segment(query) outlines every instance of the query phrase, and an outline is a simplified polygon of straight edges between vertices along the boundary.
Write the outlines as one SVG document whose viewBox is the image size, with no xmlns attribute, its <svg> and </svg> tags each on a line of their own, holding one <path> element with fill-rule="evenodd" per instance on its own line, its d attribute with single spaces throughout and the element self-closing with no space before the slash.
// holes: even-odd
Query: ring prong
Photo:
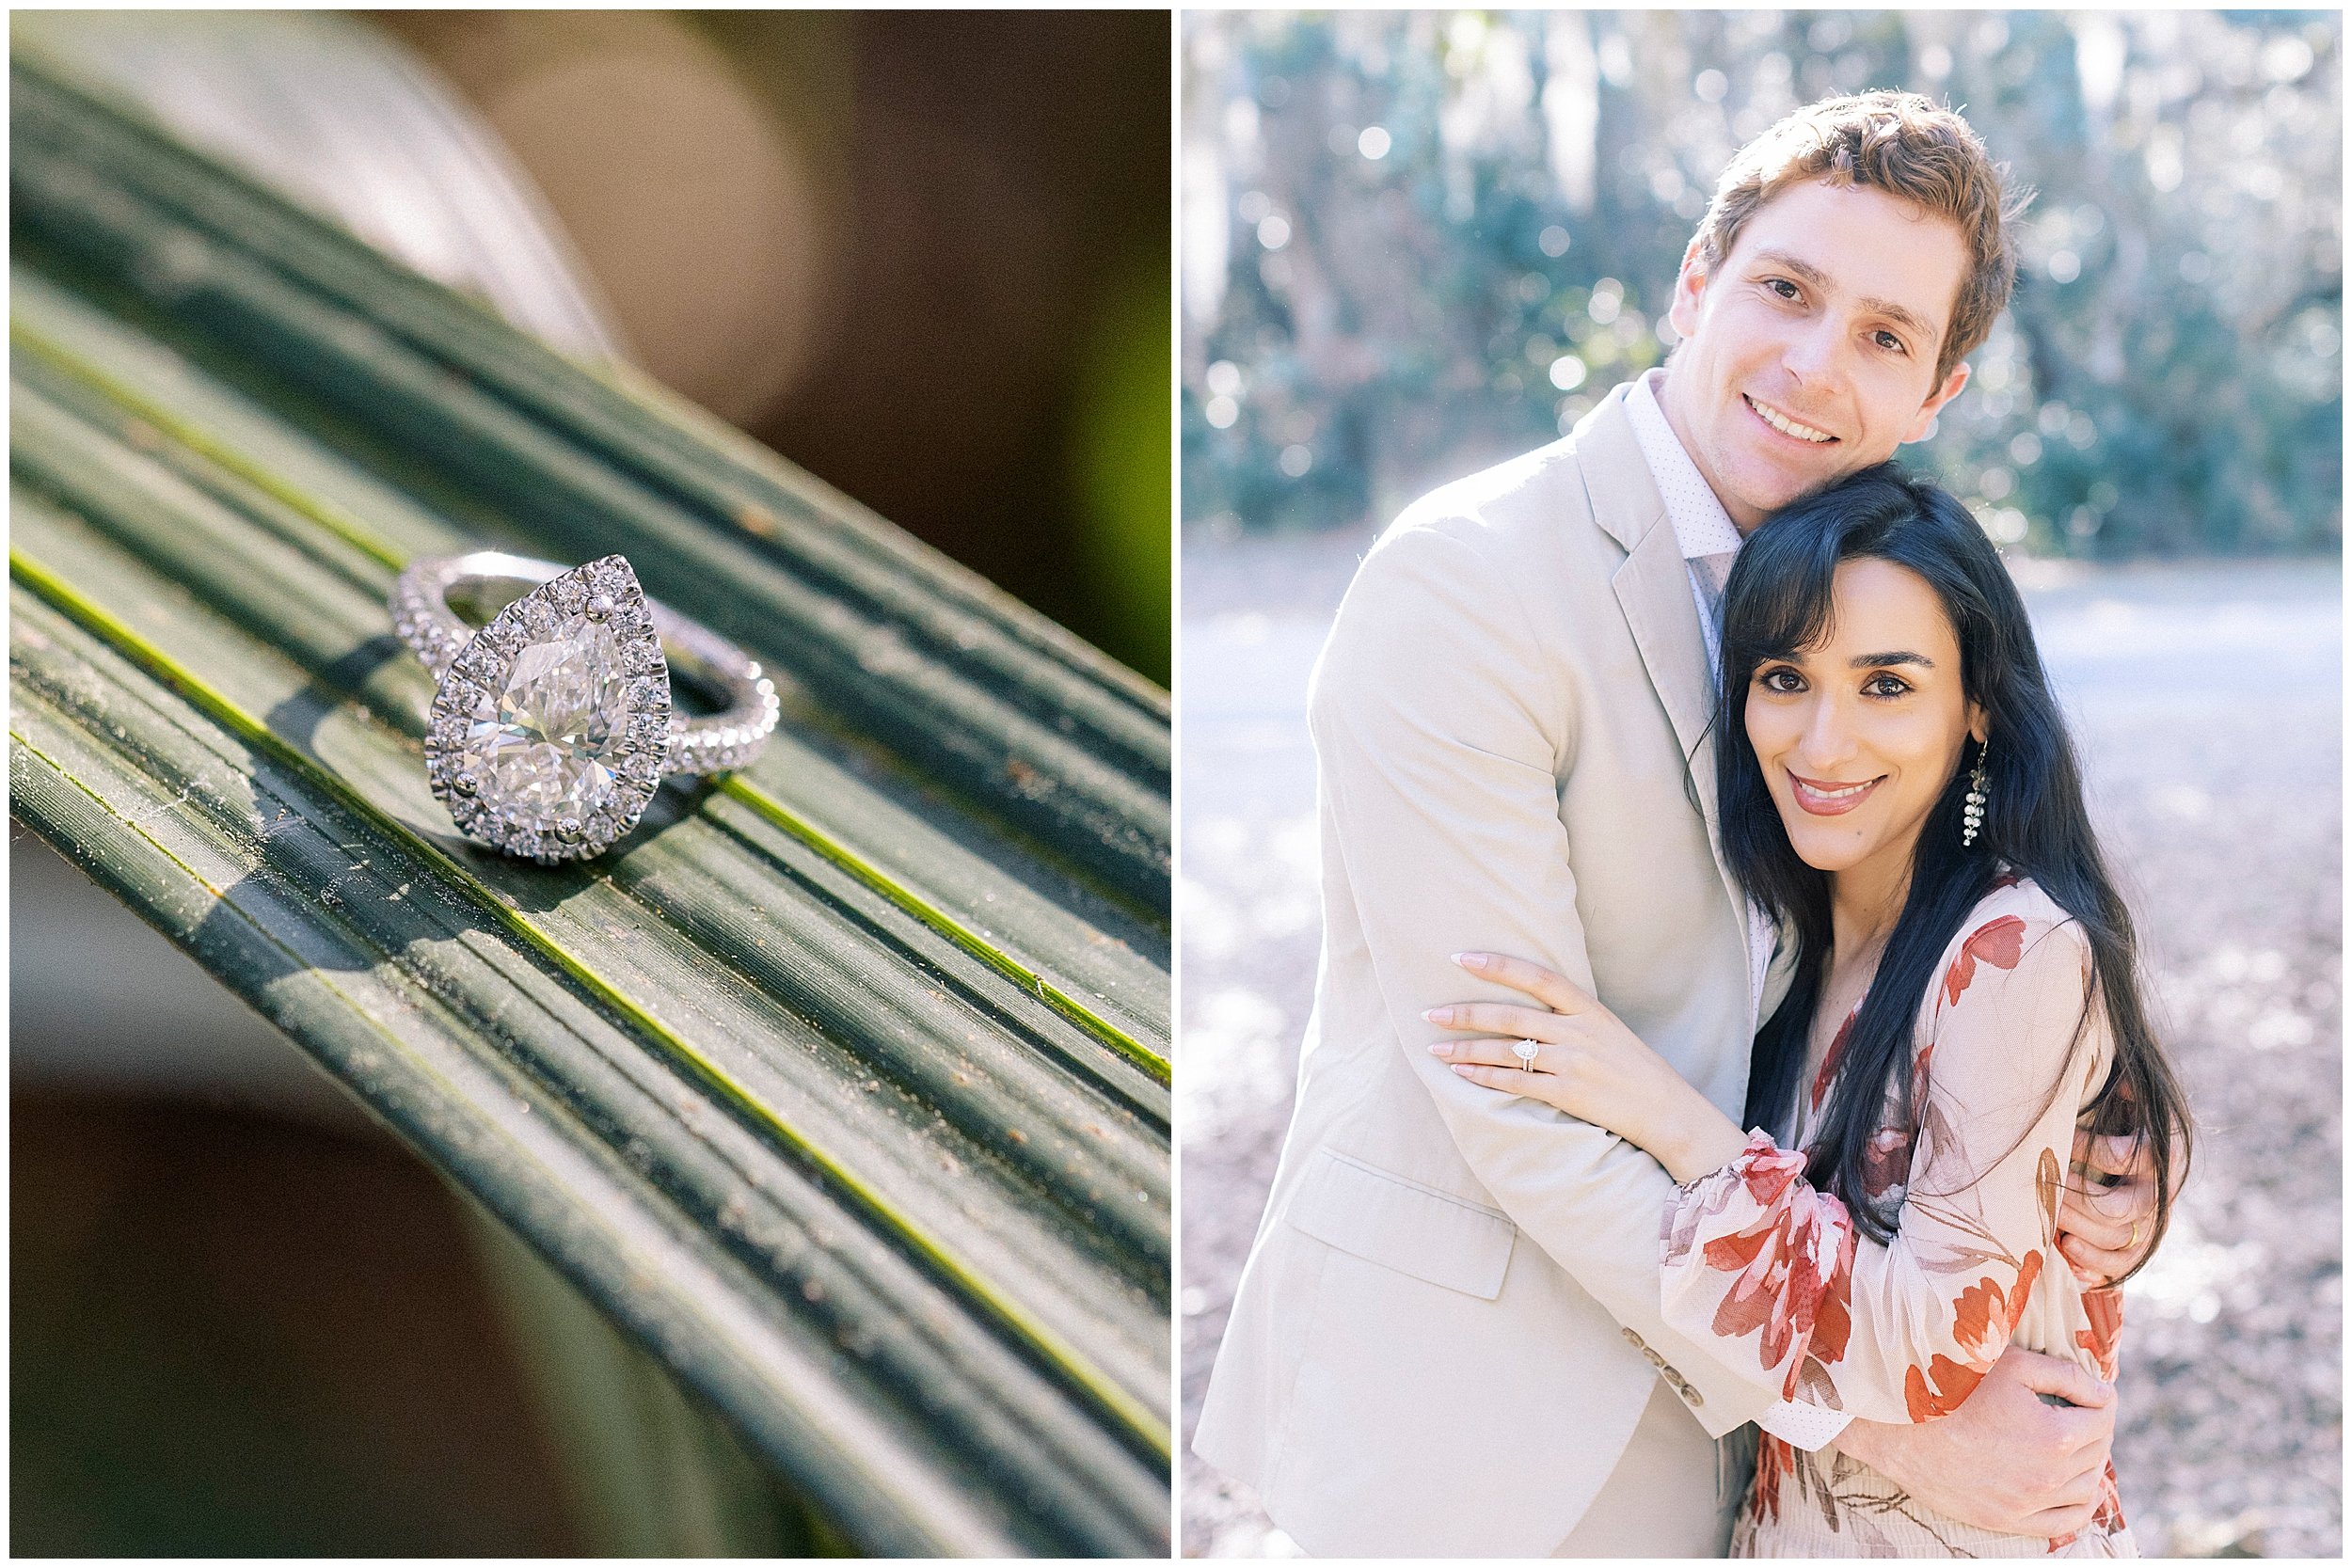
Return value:
<svg viewBox="0 0 2352 1568">
<path fill-rule="evenodd" d="M 567 843 L 579 842 L 584 831 L 581 823 L 578 818 L 565 817 L 559 820 L 556 826 L 556 833 L 559 838 Z"/>
<path fill-rule="evenodd" d="M 591 596 L 586 602 L 584 609 L 585 615 L 591 622 L 603 622 L 613 612 L 615 606 L 608 596 L 598 594 Z"/>
</svg>

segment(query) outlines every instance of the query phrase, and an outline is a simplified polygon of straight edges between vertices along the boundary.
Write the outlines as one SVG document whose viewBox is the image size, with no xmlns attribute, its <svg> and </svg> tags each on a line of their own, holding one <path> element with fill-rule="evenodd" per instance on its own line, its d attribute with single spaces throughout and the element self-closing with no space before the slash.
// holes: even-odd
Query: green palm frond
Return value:
<svg viewBox="0 0 2352 1568">
<path fill-rule="evenodd" d="M 1155 1555 L 1167 1549 L 1168 1432 L 1168 743 L 1166 696 L 820 484 L 622 372 L 583 370 L 113 106 L 18 59 L 11 68 L 11 810 L 278 1025 L 708 1402 L 866 1551 Z M 569 562 L 624 551 L 650 592 L 748 647 L 778 676 L 786 724 L 755 767 L 659 798 L 637 832 L 595 865 L 548 869 L 508 861 L 460 840 L 425 786 L 421 747 L 429 679 L 390 636 L 384 596 L 407 560 L 487 546 Z"/>
</svg>

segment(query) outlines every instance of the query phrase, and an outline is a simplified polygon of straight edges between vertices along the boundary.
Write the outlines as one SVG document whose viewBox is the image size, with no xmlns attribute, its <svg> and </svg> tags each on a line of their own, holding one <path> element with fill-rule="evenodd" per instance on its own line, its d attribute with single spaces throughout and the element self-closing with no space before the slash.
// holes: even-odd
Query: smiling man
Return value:
<svg viewBox="0 0 2352 1568">
<path fill-rule="evenodd" d="M 1734 1435 L 1752 1420 L 1807 1450 L 1835 1442 L 1945 1512 L 1994 1529 L 2059 1536 L 2090 1520 L 2113 1429 L 2113 1391 L 2069 1363 L 2010 1351 L 1957 1413 L 1917 1427 L 1869 1427 L 1794 1404 L 1661 1323 L 1659 1228 L 1675 1186 L 1649 1155 L 1547 1106 L 1470 1085 L 1432 1054 L 1431 1007 L 1506 991 L 1468 979 L 1452 956 L 1476 950 L 1534 959 L 1583 985 L 1730 1117 L 1743 1110 L 1752 1036 L 1786 988 L 1772 932 L 1724 872 L 1717 847 L 1709 705 L 1720 594 L 1742 538 L 1776 508 L 1920 438 L 1961 388 L 2015 276 L 2000 173 L 1963 119 L 1915 96 L 1874 92 L 1802 108 L 1737 154 L 1684 258 L 1669 316 L 1681 341 L 1666 367 L 1613 390 L 1567 439 L 1433 493 L 1400 516 L 1361 565 L 1319 662 L 1309 709 L 1318 755 L 1325 946 L 1294 1118 L 1199 1422 L 1195 1451 L 1259 1490 L 1272 1518 L 1314 1555 L 1721 1555 L 1744 1481 Z M 2061 1245 L 2081 1273 L 2120 1275 L 2154 1197 L 2146 1172 L 2097 1201 L 2068 1199 Z"/>
</svg>

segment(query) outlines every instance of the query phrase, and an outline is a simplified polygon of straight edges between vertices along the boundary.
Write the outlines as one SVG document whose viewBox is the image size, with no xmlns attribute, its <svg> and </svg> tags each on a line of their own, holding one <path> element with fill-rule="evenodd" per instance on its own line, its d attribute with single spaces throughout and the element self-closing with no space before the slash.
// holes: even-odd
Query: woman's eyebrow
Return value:
<svg viewBox="0 0 2352 1568">
<path fill-rule="evenodd" d="M 1934 669 L 1933 661 L 1923 655 L 1912 652 L 1889 652 L 1856 656 L 1850 659 L 1850 667 L 1855 669 L 1885 668 L 1904 664 L 1915 664 L 1928 669 Z"/>
</svg>

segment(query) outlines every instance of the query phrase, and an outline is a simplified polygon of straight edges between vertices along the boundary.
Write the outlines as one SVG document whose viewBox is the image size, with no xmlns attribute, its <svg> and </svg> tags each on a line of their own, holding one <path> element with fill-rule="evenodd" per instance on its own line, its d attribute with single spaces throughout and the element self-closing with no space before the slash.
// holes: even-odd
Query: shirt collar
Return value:
<svg viewBox="0 0 2352 1568">
<path fill-rule="evenodd" d="M 1655 388 L 1664 384 L 1663 368 L 1650 370 L 1631 382 L 1625 401 L 1643 455 L 1661 496 L 1683 558 L 1687 561 L 1737 553 L 1743 540 L 1721 502 L 1687 453 L 1659 404 Z"/>
</svg>

